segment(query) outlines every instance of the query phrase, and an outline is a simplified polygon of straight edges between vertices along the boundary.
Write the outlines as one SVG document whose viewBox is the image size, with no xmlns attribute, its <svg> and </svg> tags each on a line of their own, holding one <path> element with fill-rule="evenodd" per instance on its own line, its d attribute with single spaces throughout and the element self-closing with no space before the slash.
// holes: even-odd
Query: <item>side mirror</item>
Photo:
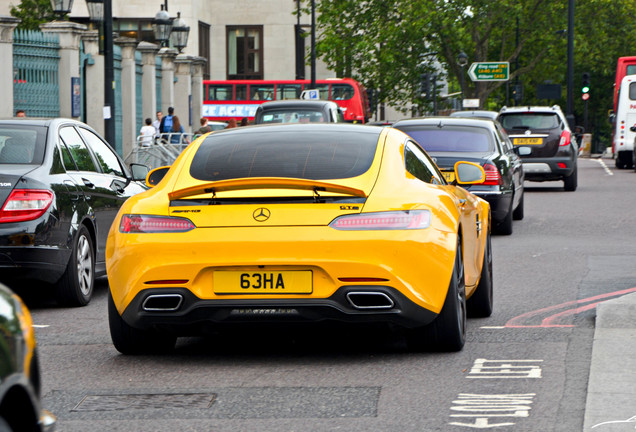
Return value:
<svg viewBox="0 0 636 432">
<path fill-rule="evenodd" d="M 171 167 L 165 166 L 163 167 L 159 167 L 154 169 L 149 172 L 146 178 L 146 185 L 149 187 L 153 187 L 157 185 L 164 177 Z"/>
<path fill-rule="evenodd" d="M 454 167 L 455 175 L 456 180 L 458 184 L 475 184 L 484 182 L 486 177 L 485 172 L 481 166 L 471 162 L 461 161 L 456 163 Z"/>
<path fill-rule="evenodd" d="M 630 127 L 630 131 L 635 132 L 636 132 L 636 125 L 634 125 Z"/>
<path fill-rule="evenodd" d="M 614 124 L 616 119 L 616 115 L 614 111 L 612 110 L 611 109 L 608 113 L 608 121 L 612 124 Z"/>
<path fill-rule="evenodd" d="M 145 180 L 147 175 L 149 171 L 149 167 L 143 164 L 131 163 L 130 166 L 132 174 L 132 177 L 133 181 L 141 181 Z"/>
</svg>

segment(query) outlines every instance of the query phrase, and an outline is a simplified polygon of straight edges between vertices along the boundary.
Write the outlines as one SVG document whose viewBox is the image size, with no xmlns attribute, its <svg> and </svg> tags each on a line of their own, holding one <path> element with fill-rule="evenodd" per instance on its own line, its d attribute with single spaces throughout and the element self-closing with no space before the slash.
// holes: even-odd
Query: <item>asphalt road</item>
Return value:
<svg viewBox="0 0 636 432">
<path fill-rule="evenodd" d="M 562 192 L 562 182 L 526 183 L 525 219 L 515 222 L 512 236 L 493 236 L 495 299 L 495 312 L 491 318 L 469 320 L 468 342 L 461 353 L 408 353 L 403 338 L 384 327 L 324 325 L 284 327 L 257 326 L 216 333 L 204 338 L 180 339 L 174 354 L 158 356 L 122 356 L 111 345 L 106 314 L 107 281 L 100 281 L 95 299 L 87 307 L 71 309 L 57 307 L 40 288 L 28 287 L 34 293 L 26 297 L 36 324 L 43 374 L 44 406 L 58 416 L 58 431 L 342 431 L 456 431 L 487 428 L 502 431 L 581 431 L 583 424 L 597 302 L 616 298 L 636 286 L 634 204 L 636 172 L 615 170 L 609 160 L 580 159 L 578 191 L 571 193 Z"/>
</svg>

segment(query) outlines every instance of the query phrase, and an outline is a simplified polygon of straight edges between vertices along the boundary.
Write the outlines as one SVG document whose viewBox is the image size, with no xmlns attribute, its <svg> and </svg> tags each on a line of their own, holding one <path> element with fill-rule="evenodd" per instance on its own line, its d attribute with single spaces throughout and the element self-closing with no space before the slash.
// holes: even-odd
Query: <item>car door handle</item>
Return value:
<svg viewBox="0 0 636 432">
<path fill-rule="evenodd" d="M 94 188 L 95 185 L 89 180 L 85 178 L 82 178 L 83 183 L 88 187 L 90 188 Z"/>
</svg>

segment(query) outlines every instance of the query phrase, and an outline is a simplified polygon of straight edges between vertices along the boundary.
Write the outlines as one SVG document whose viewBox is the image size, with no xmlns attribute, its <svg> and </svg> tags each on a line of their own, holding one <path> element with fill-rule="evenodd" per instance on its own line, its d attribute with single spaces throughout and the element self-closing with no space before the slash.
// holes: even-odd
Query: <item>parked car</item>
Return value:
<svg viewBox="0 0 636 432">
<path fill-rule="evenodd" d="M 464 110 L 462 111 L 456 111 L 450 114 L 450 117 L 458 117 L 477 118 L 493 120 L 496 120 L 499 112 L 495 111 L 483 110 Z"/>
<path fill-rule="evenodd" d="M 392 323 L 403 327 L 411 348 L 462 349 L 466 333 L 466 312 L 476 316 L 489 316 L 492 311 L 492 259 L 490 243 L 490 209 L 488 203 L 462 188 L 448 184 L 428 155 L 407 135 L 395 129 L 344 124 L 262 125 L 216 132 L 190 145 L 155 187 L 128 200 L 120 210 L 108 237 L 107 256 L 110 292 L 108 303 L 110 332 L 115 348 L 126 355 L 173 348 L 176 338 L 222 324 L 275 322 L 293 326 L 296 322 L 329 320 Z M 468 162 L 457 163 L 455 173 L 459 183 L 480 183 L 485 176 L 482 167 Z"/>
<path fill-rule="evenodd" d="M 524 147 L 529 150 L 529 154 L 523 154 L 522 158 L 526 180 L 539 182 L 548 181 L 563 181 L 565 191 L 576 191 L 578 182 L 577 165 L 578 145 L 562 111 L 559 106 L 555 105 L 551 107 L 545 106 L 503 107 L 500 112 L 498 120 L 507 132 L 515 147 Z"/>
<path fill-rule="evenodd" d="M 30 313 L 26 306 L 19 297 L 6 286 L 0 283 L 0 431 L 17 431 L 52 432 L 55 428 L 56 418 L 49 412 L 41 408 L 41 381 L 39 361 L 36 340 Z"/>
<path fill-rule="evenodd" d="M 393 127 L 402 130 L 413 138 L 431 156 L 450 182 L 454 181 L 454 165 L 461 160 L 471 161 L 482 166 L 486 174 L 486 179 L 481 183 L 464 186 L 472 193 L 488 201 L 491 207 L 494 233 L 509 235 L 513 230 L 513 220 L 521 220 L 524 216 L 524 171 L 520 157 L 501 126 L 495 121 L 476 118 L 429 117 L 428 118 L 403 120 L 395 123 Z"/>
<path fill-rule="evenodd" d="M 340 108 L 335 102 L 323 100 L 281 100 L 262 103 L 257 109 L 254 118 L 253 124 L 286 123 L 332 123 L 345 122 L 344 117 Z"/>
<path fill-rule="evenodd" d="M 27 119 L 0 120 L 0 282 L 25 286 L 21 281 L 27 280 L 54 284 L 57 298 L 60 303 L 70 305 L 85 305 L 91 300 L 95 278 L 105 274 L 105 249 L 108 230 L 121 204 L 131 196 L 146 189 L 144 180 L 147 168 L 134 164 L 134 175 L 116 152 L 88 125 L 69 119 L 59 118 L 43 120 Z"/>
</svg>

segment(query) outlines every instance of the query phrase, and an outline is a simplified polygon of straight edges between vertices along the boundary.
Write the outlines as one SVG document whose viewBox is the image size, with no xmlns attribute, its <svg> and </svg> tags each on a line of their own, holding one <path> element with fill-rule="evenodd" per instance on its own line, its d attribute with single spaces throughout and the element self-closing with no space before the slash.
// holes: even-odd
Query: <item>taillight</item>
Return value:
<svg viewBox="0 0 636 432">
<path fill-rule="evenodd" d="M 563 131 L 560 138 L 559 145 L 560 146 L 566 146 L 570 144 L 571 140 L 571 133 L 568 131 Z"/>
<path fill-rule="evenodd" d="M 502 178 L 499 171 L 495 165 L 486 162 L 483 166 L 485 173 L 485 179 L 483 183 L 479 183 L 482 185 L 500 185 L 502 182 Z"/>
<path fill-rule="evenodd" d="M 48 190 L 14 189 L 6 200 L 4 205 L 0 211 L 0 223 L 19 222 L 28 221 L 36 219 L 43 215 L 52 203 L 54 194 Z"/>
<path fill-rule="evenodd" d="M 395 230 L 418 229 L 424 229 L 429 227 L 431 222 L 431 214 L 429 210 L 414 210 L 410 211 L 401 211 L 368 213 L 341 216 L 333 220 L 328 226 L 340 230 Z"/>
<path fill-rule="evenodd" d="M 120 232 L 125 233 L 175 233 L 189 231 L 197 227 L 191 221 L 185 218 L 175 217 L 170 217 L 146 215 L 133 215 L 127 214 L 122 216 L 119 228 Z"/>
</svg>

